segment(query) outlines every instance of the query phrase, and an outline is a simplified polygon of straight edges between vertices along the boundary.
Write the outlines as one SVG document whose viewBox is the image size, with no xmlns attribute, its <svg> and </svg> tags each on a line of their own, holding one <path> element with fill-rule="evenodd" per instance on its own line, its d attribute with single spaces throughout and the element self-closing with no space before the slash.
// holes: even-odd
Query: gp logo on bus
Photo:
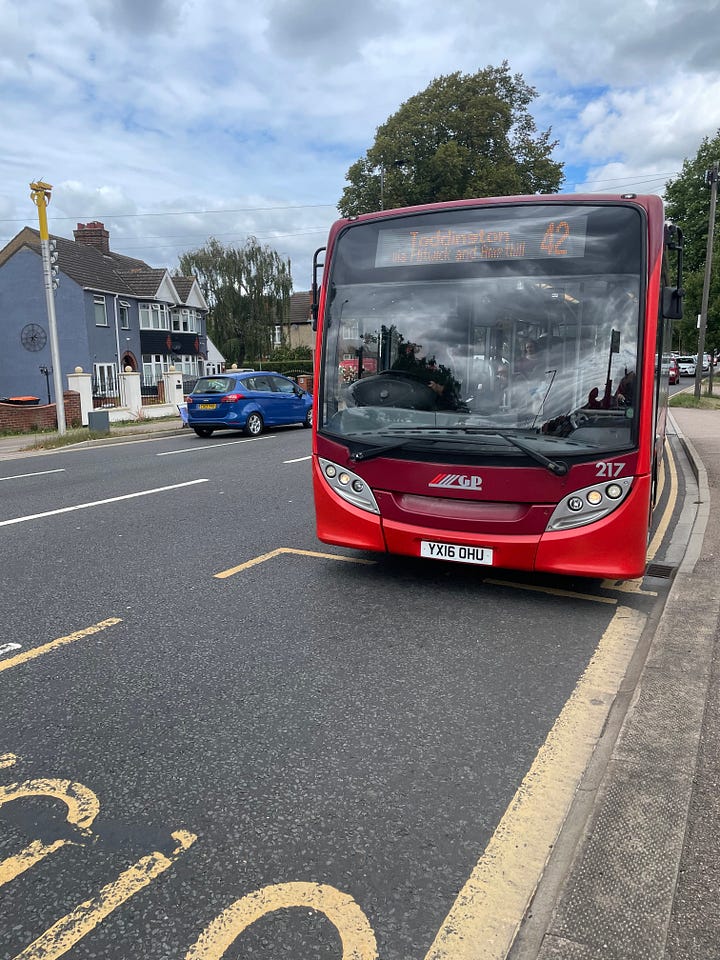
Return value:
<svg viewBox="0 0 720 960">
<path fill-rule="evenodd" d="M 440 473 L 428 485 L 429 487 L 442 488 L 457 488 L 465 490 L 481 490 L 482 486 L 482 478 L 479 476 L 474 476 Z"/>
</svg>

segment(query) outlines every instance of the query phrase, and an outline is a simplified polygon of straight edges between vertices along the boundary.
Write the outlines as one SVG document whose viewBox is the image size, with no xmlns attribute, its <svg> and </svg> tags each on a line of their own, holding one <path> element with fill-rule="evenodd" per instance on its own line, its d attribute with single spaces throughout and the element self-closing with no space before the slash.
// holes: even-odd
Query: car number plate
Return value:
<svg viewBox="0 0 720 960">
<path fill-rule="evenodd" d="M 202 404 L 198 404 L 198 409 L 205 410 L 212 410 L 216 409 L 217 404 L 205 403 L 200 403 Z"/>
<path fill-rule="evenodd" d="M 493 550 L 487 547 L 469 546 L 422 540 L 420 554 L 423 557 L 473 564 L 488 565 L 493 565 Z"/>
</svg>

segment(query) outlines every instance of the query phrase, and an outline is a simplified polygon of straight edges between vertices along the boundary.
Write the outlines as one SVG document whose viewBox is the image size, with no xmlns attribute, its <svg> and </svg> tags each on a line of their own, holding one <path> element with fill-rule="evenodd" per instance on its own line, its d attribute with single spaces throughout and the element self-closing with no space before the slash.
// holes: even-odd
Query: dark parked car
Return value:
<svg viewBox="0 0 720 960">
<path fill-rule="evenodd" d="M 198 436 L 208 437 L 218 429 L 242 430 L 249 436 L 258 436 L 265 427 L 298 423 L 309 428 L 312 424 L 312 395 L 289 378 L 274 372 L 260 371 L 230 371 L 222 374 L 201 377 L 187 398 L 187 421 Z"/>
</svg>

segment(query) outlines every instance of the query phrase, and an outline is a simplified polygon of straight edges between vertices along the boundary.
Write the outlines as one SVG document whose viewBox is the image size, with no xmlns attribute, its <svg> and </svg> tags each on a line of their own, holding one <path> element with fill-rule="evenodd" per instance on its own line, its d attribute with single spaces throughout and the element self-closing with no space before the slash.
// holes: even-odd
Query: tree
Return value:
<svg viewBox="0 0 720 960">
<path fill-rule="evenodd" d="M 260 245 L 255 237 L 249 237 L 242 248 L 225 246 L 212 237 L 203 248 L 182 254 L 178 274 L 196 277 L 210 309 L 208 317 L 208 333 L 229 362 L 242 364 L 246 357 L 254 359 L 270 352 L 275 327 L 287 323 L 292 283 L 289 260 L 284 260 L 270 247 Z"/>
<path fill-rule="evenodd" d="M 550 130 L 538 134 L 528 107 L 537 95 L 536 90 L 526 84 L 520 74 L 511 75 L 506 61 L 499 67 L 487 67 L 470 76 L 457 72 L 436 78 L 425 90 L 408 99 L 377 131 L 373 147 L 349 168 L 338 209 L 344 217 L 372 210 L 446 200 L 489 196 L 557 192 L 563 179 L 562 164 L 552 160 L 550 155 L 558 141 L 550 141 Z"/>
<path fill-rule="evenodd" d="M 706 171 L 711 169 L 714 161 L 720 158 L 720 129 L 713 138 L 704 138 L 693 160 L 685 158 L 680 176 L 666 184 L 665 198 L 667 217 L 682 228 L 684 236 L 684 269 L 683 286 L 685 290 L 684 319 L 676 325 L 676 332 L 683 351 L 693 353 L 697 351 L 698 338 L 696 329 L 697 317 L 701 310 L 709 221 L 710 189 L 705 180 Z M 718 273 L 720 250 L 720 232 L 716 221 L 712 256 L 713 270 L 710 283 L 705 344 L 707 351 L 720 349 L 720 280 Z"/>
</svg>

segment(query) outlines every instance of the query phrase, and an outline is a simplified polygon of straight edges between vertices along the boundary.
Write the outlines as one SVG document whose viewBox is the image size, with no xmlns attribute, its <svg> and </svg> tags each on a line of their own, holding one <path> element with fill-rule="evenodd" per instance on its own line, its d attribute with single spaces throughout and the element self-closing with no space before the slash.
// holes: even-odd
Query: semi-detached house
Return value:
<svg viewBox="0 0 720 960">
<path fill-rule="evenodd" d="M 97 392 L 110 392 L 118 371 L 127 367 L 141 373 L 144 385 L 154 387 L 171 365 L 188 377 L 203 375 L 209 360 L 206 321 L 208 307 L 195 277 L 172 277 L 166 268 L 153 268 L 143 261 L 110 251 L 109 233 L 101 222 L 78 223 L 73 240 L 53 236 L 58 254 L 59 284 L 54 294 L 62 383 L 78 367 L 93 374 Z M 0 252 L 0 397 L 34 395 L 43 398 L 48 377 L 42 372 L 52 366 L 39 231 L 26 226 Z"/>
</svg>

